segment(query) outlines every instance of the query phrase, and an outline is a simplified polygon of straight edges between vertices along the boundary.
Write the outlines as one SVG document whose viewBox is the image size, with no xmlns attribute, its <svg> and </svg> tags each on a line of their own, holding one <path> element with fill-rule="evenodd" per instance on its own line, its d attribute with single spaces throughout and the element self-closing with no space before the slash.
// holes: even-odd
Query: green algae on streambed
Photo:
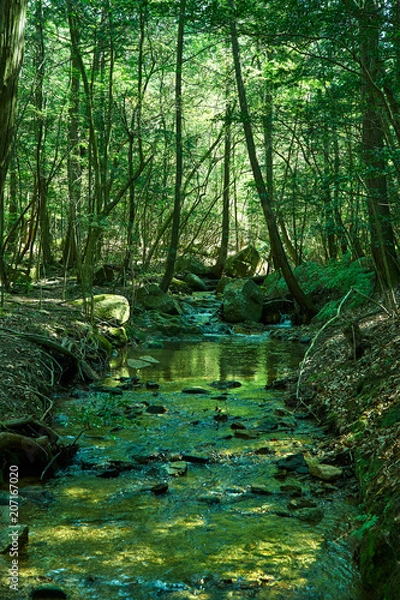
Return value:
<svg viewBox="0 0 400 600">
<path fill-rule="evenodd" d="M 288 473 L 283 480 L 275 462 L 287 455 L 310 452 L 324 433 L 308 419 L 295 419 L 285 409 L 281 392 L 265 390 L 265 384 L 287 375 L 300 361 L 305 348 L 259 336 L 234 336 L 200 343 L 171 344 L 163 349 L 130 352 L 115 359 L 112 373 L 105 383 L 115 387 L 125 377 L 138 375 L 143 382 L 151 380 L 161 385 L 158 390 L 141 387 L 118 396 L 96 393 L 66 401 L 61 408 L 67 425 L 59 433 L 72 440 L 79 431 L 75 416 L 84 408 L 87 418 L 103 413 L 102 424 L 82 435 L 75 465 L 45 485 L 45 489 L 53 493 L 54 501 L 42 504 L 27 502 L 20 510 L 20 521 L 30 524 L 29 546 L 20 558 L 20 597 L 40 581 L 53 580 L 68 593 L 68 598 L 143 600 L 155 598 L 213 600 L 259 599 L 352 600 L 359 598 L 357 573 L 353 570 L 348 534 L 355 512 L 342 488 L 311 478 L 309 474 Z M 299 518 L 304 512 L 288 508 L 301 499 L 322 514 L 315 521 Z M 147 353 L 159 362 L 140 370 L 130 369 L 126 360 L 138 358 Z M 225 390 L 216 389 L 211 382 L 237 380 L 242 386 Z M 118 477 L 102 477 L 111 466 L 124 465 Z M 168 492 L 157 495 L 150 490 L 158 483 L 168 483 Z M 207 393 L 181 393 L 192 386 L 202 387 Z M 183 465 L 183 476 L 171 476 L 174 465 Z M 152 405 L 166 410 L 155 414 L 147 410 Z M 0 559 L 7 569 L 7 556 Z"/>
</svg>

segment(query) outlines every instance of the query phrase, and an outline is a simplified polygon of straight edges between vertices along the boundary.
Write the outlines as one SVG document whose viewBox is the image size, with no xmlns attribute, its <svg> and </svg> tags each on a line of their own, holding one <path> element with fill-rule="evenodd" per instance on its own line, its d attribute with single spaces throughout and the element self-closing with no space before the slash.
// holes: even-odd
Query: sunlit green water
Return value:
<svg viewBox="0 0 400 600">
<path fill-rule="evenodd" d="M 55 494 L 55 501 L 45 506 L 38 506 L 28 502 L 21 510 L 21 521 L 30 522 L 30 543 L 20 568 L 21 588 L 26 591 L 41 578 L 53 579 L 69 593 L 69 598 L 142 600 L 155 598 L 213 600 L 250 598 L 348 600 L 357 598 L 357 577 L 351 567 L 351 554 L 345 538 L 354 510 L 344 501 L 342 492 L 334 489 L 320 496 L 325 486 L 306 475 L 289 476 L 284 482 L 275 479 L 277 459 L 291 453 L 311 451 L 321 432 L 308 421 L 298 421 L 294 429 L 284 425 L 269 433 L 257 430 L 258 426 L 284 406 L 279 392 L 265 391 L 265 384 L 288 374 L 301 358 L 304 348 L 259 337 L 233 337 L 196 344 L 177 344 L 158 350 L 132 352 L 116 359 L 108 383 L 116 385 L 121 377 L 139 375 L 142 381 L 152 380 L 160 384 L 159 391 L 140 389 L 126 392 L 122 398 L 101 394 L 69 401 L 62 408 L 70 423 L 61 433 L 72 438 L 78 431 L 77 416 L 86 410 L 87 414 L 103 414 L 105 425 L 92 429 L 80 438 L 81 449 L 76 459 L 91 467 L 114 460 L 134 461 L 132 457 L 154 457 L 146 463 L 134 463 L 135 469 L 123 472 L 117 479 L 100 479 L 95 468 L 84 470 L 77 466 L 45 485 Z M 301 485 L 305 497 L 314 498 L 325 515 L 320 523 L 312 524 L 282 516 L 291 498 L 281 485 Z M 166 467 L 183 454 L 195 454 L 210 459 L 208 464 L 188 463 L 187 474 L 179 477 L 168 476 Z M 138 371 L 128 368 L 126 360 L 150 353 L 160 364 Z M 220 392 L 210 386 L 212 381 L 239 380 L 243 385 L 230 391 L 225 400 Z M 235 438 L 232 422 L 240 422 L 250 431 L 258 431 L 258 437 L 247 439 Z M 169 492 L 156 497 L 149 489 L 159 482 L 168 482 Z M 199 395 L 182 394 L 183 387 L 203 386 L 210 393 Z M 143 406 L 158 405 L 167 409 L 164 414 L 143 413 Z M 265 485 L 271 493 L 267 496 L 252 494 L 250 490 L 253 485 Z M 224 423 L 214 418 L 222 413 L 227 415 Z M 256 454 L 259 448 L 267 448 L 268 454 Z M 133 406 L 136 416 L 128 412 Z"/>
</svg>

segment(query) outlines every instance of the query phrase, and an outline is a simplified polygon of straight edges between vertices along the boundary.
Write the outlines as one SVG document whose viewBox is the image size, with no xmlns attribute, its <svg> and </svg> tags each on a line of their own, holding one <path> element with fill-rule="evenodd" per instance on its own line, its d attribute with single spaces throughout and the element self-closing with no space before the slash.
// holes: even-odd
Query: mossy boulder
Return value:
<svg viewBox="0 0 400 600">
<path fill-rule="evenodd" d="M 193 256 L 182 256 L 177 258 L 175 266 L 175 272 L 189 272 L 194 274 L 198 276 L 203 276 L 208 273 L 208 269 L 200 260 Z"/>
<path fill-rule="evenodd" d="M 146 310 L 152 310 L 172 315 L 177 315 L 181 312 L 179 307 L 175 300 L 161 289 L 157 284 L 150 284 L 150 285 L 142 287 L 137 290 L 137 302 Z"/>
<path fill-rule="evenodd" d="M 104 321 L 120 326 L 128 322 L 130 317 L 130 308 L 129 301 L 124 296 L 112 294 L 99 294 L 101 295 L 96 295 L 91 299 L 87 299 L 86 302 L 89 307 L 91 302 L 93 302 L 93 310 L 96 317 Z M 72 301 L 72 305 L 79 306 L 83 306 L 83 299 Z"/>
<path fill-rule="evenodd" d="M 238 278 L 246 277 L 250 277 L 254 275 L 260 261 L 260 255 L 255 246 L 249 245 L 236 254 L 227 259 L 224 274 L 230 277 Z"/>
<path fill-rule="evenodd" d="M 200 291 L 206 291 L 207 289 L 205 282 L 197 275 L 193 273 L 187 273 L 184 278 L 186 283 L 190 288 L 193 292 Z"/>
<path fill-rule="evenodd" d="M 263 294 L 255 283 L 250 279 L 241 279 L 233 281 L 226 286 L 224 290 L 223 311 L 223 317 L 225 321 L 232 323 L 238 323 L 246 321 L 255 322 L 259 322 L 261 318 L 263 306 Z"/>
</svg>

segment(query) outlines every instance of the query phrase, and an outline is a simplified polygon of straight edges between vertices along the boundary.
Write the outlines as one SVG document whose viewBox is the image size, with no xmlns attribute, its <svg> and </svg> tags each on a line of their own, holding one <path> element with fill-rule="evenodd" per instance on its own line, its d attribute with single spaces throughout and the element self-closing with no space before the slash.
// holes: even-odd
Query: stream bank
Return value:
<svg viewBox="0 0 400 600">
<path fill-rule="evenodd" d="M 253 598 L 309 600 L 313 598 L 359 600 L 357 572 L 352 568 L 352 546 L 348 538 L 356 512 L 357 491 L 350 467 L 345 465 L 328 477 L 311 470 L 310 462 L 323 460 L 324 432 L 309 421 L 307 410 L 295 415 L 284 405 L 284 395 L 276 384 L 290 375 L 301 360 L 305 347 L 287 327 L 280 328 L 292 341 L 273 339 L 267 331 L 216 333 L 213 308 L 198 305 L 193 314 L 193 328 L 185 341 L 164 336 L 163 347 L 154 347 L 152 335 L 141 345 L 113 358 L 108 379 L 77 387 L 73 397 L 59 398 L 52 425 L 67 443 L 74 440 L 82 427 L 90 423 L 91 429 L 80 435 L 78 452 L 72 466 L 44 484 L 36 480 L 21 480 L 21 519 L 30 525 L 29 544 L 21 554 L 19 598 L 28 598 L 33 588 L 38 599 L 41 585 L 51 587 L 56 597 L 144 599 L 152 598 L 222 600 Z"/>
<path fill-rule="evenodd" d="M 74 464 L 44 486 L 32 481 L 21 482 L 21 497 L 28 487 L 28 498 L 19 513 L 30 526 L 29 545 L 21 564 L 20 597 L 43 582 L 63 590 L 70 600 L 103 598 L 191 600 L 210 600 L 258 598 L 309 600 L 313 598 L 356 600 L 358 582 L 347 537 L 356 511 L 353 505 L 357 493 L 350 469 L 345 468 L 329 480 L 311 474 L 307 460 L 317 457 L 324 434 L 304 413 L 296 416 L 285 408 L 283 391 L 264 388 L 288 376 L 304 354 L 304 345 L 273 340 L 266 334 L 225 336 L 201 342 L 165 342 L 165 347 L 149 351 L 138 348 L 114 357 L 109 377 L 102 381 L 102 390 L 84 388 L 58 405 L 58 430 L 64 439 L 74 439 L 83 419 L 91 422 L 92 428 L 82 434 Z M 145 368 L 136 365 L 151 360 Z"/>
<path fill-rule="evenodd" d="M 325 451 L 333 456 L 350 456 L 359 482 L 363 513 L 359 516 L 358 547 L 355 554 L 359 565 L 364 586 L 364 597 L 370 600 L 397 600 L 400 596 L 400 428 L 400 380 L 399 325 L 398 316 L 382 310 L 366 311 L 366 318 L 361 311 L 347 316 L 348 320 L 357 318 L 365 349 L 361 356 L 357 357 L 347 342 L 343 330 L 337 327 L 331 328 L 317 344 L 313 353 L 306 363 L 300 397 L 330 429 L 332 435 Z"/>
<path fill-rule="evenodd" d="M 320 443 L 320 453 L 335 461 L 337 456 L 356 456 L 362 496 L 365 500 L 365 510 L 359 521 L 361 545 L 357 551 L 366 587 L 363 598 L 395 600 L 398 588 L 396 555 L 398 547 L 397 513 L 398 483 L 397 441 L 399 437 L 397 412 L 398 400 L 398 361 L 396 349 L 397 331 L 396 321 L 381 314 L 363 324 L 363 330 L 371 330 L 369 351 L 362 362 L 354 361 L 343 338 L 332 330 L 324 342 L 319 342 L 312 360 L 307 362 L 306 371 L 303 377 L 302 402 L 322 417 L 323 423 L 330 423 L 334 435 Z M 4 371 L 0 384 L 0 391 L 7 417 L 33 415 L 39 418 L 47 413 L 46 421 L 54 411 L 51 393 L 54 382 L 52 367 L 36 345 L 8 336 L 2 346 L 3 359 L 1 365 Z M 3 313 L 2 322 L 8 328 L 41 334 L 48 333 L 61 342 L 67 335 L 68 344 L 93 366 L 101 371 L 105 363 L 105 353 L 91 336 L 91 329 L 77 310 L 67 306 L 58 307 L 54 301 L 12 299 L 13 309 Z M 312 338 L 312 330 L 301 328 L 292 329 L 277 328 L 271 330 L 275 337 L 296 343 L 300 338 L 304 342 Z M 140 342 L 145 354 L 154 350 L 158 326 L 150 330 Z M 255 326 L 242 325 L 234 328 L 238 334 L 257 333 Z M 202 338 L 201 323 L 196 322 L 190 335 L 199 342 Z M 167 333 L 175 333 L 176 341 L 180 334 L 178 318 Z M 204 306 L 202 319 L 208 328 L 210 315 Z M 375 404 L 381 397 L 384 401 L 377 409 L 377 420 L 373 419 Z M 219 328 L 218 321 L 211 324 Z"/>
</svg>

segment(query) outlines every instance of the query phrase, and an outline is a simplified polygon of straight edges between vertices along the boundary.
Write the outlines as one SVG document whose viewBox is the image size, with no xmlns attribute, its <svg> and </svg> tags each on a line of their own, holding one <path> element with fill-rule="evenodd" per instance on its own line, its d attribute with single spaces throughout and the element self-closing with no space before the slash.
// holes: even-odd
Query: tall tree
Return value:
<svg viewBox="0 0 400 600">
<path fill-rule="evenodd" d="M 179 240 L 180 218 L 182 199 L 183 157 L 182 126 L 182 74 L 183 60 L 184 34 L 186 14 L 186 0 L 180 0 L 179 10 L 178 31 L 177 51 L 175 81 L 175 112 L 176 118 L 175 122 L 176 130 L 176 162 L 175 179 L 174 210 L 172 224 L 171 238 L 168 250 L 165 271 L 160 287 L 166 293 L 172 280 L 176 259 Z"/>
<path fill-rule="evenodd" d="M 0 126 L 0 278 L 3 286 L 7 285 L 3 243 L 4 235 L 4 206 L 5 184 L 10 159 L 17 95 L 18 78 L 23 56 L 25 23 L 26 18 L 27 0 L 0 0 Z"/>
<path fill-rule="evenodd" d="M 391 218 L 386 169 L 385 150 L 385 141 L 381 100 L 376 89 L 379 78 L 383 76 L 380 57 L 379 42 L 381 34 L 382 18 L 381 9 L 374 0 L 367 0 L 359 10 L 360 57 L 362 86 L 362 126 L 363 156 L 366 168 L 364 179 L 366 188 L 371 236 L 371 249 L 377 272 L 384 285 L 390 286 L 400 279 L 400 270 L 396 255 L 394 236 Z"/>
<path fill-rule="evenodd" d="M 283 246 L 272 207 L 271 198 L 266 185 L 260 166 L 257 155 L 255 142 L 245 88 L 242 73 L 238 35 L 235 14 L 235 7 L 234 0 L 229 0 L 230 16 L 230 31 L 233 57 L 241 116 L 250 164 L 261 205 L 268 229 L 272 256 L 275 268 L 280 269 L 292 295 L 300 309 L 309 320 L 318 313 L 310 298 L 304 293 L 296 279 L 291 268 Z"/>
</svg>

